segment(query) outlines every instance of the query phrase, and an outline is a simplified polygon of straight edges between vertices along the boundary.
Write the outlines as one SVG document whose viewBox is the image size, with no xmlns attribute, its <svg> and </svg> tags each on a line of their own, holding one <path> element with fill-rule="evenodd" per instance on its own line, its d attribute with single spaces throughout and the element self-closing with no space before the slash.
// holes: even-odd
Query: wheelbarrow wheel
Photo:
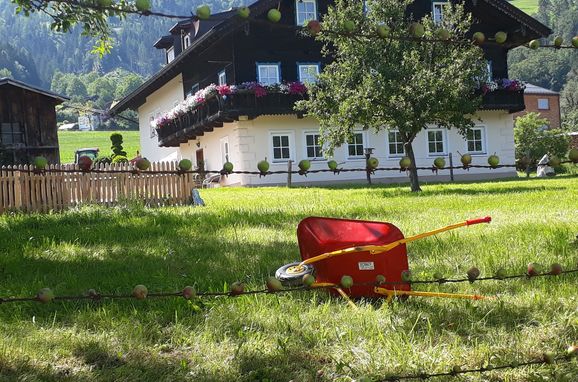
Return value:
<svg viewBox="0 0 578 382">
<path fill-rule="evenodd" d="M 296 262 L 285 265 L 281 267 L 276 271 L 275 276 L 285 287 L 294 287 L 302 285 L 302 280 L 305 275 L 310 274 L 314 274 L 314 270 L 313 266 L 307 264 L 300 266 L 300 262 Z"/>
</svg>

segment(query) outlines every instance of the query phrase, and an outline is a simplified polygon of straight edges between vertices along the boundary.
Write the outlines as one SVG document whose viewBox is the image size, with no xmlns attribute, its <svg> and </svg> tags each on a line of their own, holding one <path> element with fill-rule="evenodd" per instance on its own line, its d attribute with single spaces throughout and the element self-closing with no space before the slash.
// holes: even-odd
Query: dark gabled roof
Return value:
<svg viewBox="0 0 578 382">
<path fill-rule="evenodd" d="M 209 44 L 221 39 L 233 32 L 237 27 L 247 22 L 239 17 L 232 17 L 236 15 L 236 10 L 229 10 L 212 16 L 210 20 L 200 21 L 200 29 L 197 33 L 197 36 L 189 47 L 172 61 L 166 65 L 158 72 L 127 96 L 112 106 L 109 112 L 113 115 L 117 114 L 127 109 L 131 109 L 135 110 L 146 101 L 146 98 L 151 94 L 180 73 L 180 69 L 183 62 L 187 57 Z M 278 0 L 260 0 L 249 6 L 252 15 L 260 15 L 278 3 Z"/>
<path fill-rule="evenodd" d="M 20 81 L 4 77 L 6 78 L 0 78 L 0 86 L 11 85 L 17 87 L 36 93 L 55 99 L 59 101 L 58 103 L 64 102 L 69 100 L 70 98 L 53 92 L 36 87 L 25 83 Z"/>
<path fill-rule="evenodd" d="M 503 0 L 482 0 L 490 5 L 513 18 L 518 21 L 522 24 L 531 29 L 539 35 L 545 37 L 549 36 L 553 32 L 551 29 L 532 17 L 513 5 L 509 1 Z"/>
<path fill-rule="evenodd" d="M 229 10 L 211 16 L 210 20 L 200 20 L 195 17 L 180 22 L 174 25 L 171 30 L 181 28 L 194 22 L 200 23 L 196 36 L 191 45 L 177 57 L 130 94 L 111 107 L 110 114 L 114 115 L 126 109 L 136 110 L 139 106 L 146 102 L 146 98 L 180 73 L 179 69 L 185 59 L 209 44 L 224 38 L 234 31 L 247 21 L 235 16 L 236 10 Z M 551 34 L 552 30 L 505 0 L 477 0 L 483 1 L 518 21 L 541 36 L 545 37 Z M 258 0 L 250 6 L 252 16 L 261 15 L 277 4 L 279 0 Z"/>
<path fill-rule="evenodd" d="M 153 45 L 155 48 L 160 49 L 164 49 L 168 48 L 172 46 L 174 42 L 174 36 L 172 35 L 165 35 L 167 36 L 163 36 L 156 41 Z"/>
</svg>

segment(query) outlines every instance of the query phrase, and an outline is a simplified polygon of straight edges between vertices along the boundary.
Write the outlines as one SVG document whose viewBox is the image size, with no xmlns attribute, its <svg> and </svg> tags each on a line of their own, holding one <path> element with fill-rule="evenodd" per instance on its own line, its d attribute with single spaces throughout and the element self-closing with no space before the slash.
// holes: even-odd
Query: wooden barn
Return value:
<svg viewBox="0 0 578 382">
<path fill-rule="evenodd" d="M 41 155 L 47 158 L 50 163 L 60 163 L 55 107 L 69 98 L 8 78 L 0 78 L 0 165 L 30 163 L 33 157 Z"/>
</svg>

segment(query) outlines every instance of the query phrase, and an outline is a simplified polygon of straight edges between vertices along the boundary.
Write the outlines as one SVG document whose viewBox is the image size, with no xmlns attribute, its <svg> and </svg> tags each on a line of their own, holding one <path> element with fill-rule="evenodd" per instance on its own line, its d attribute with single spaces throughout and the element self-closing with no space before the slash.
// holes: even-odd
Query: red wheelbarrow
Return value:
<svg viewBox="0 0 578 382">
<path fill-rule="evenodd" d="M 301 221 L 297 229 L 298 242 L 302 261 L 285 265 L 277 270 L 276 277 L 286 286 L 296 286 L 302 284 L 304 276 L 310 274 L 315 276 L 315 286 L 339 286 L 344 275 L 351 276 L 355 285 L 345 289 L 346 294 L 353 298 L 370 297 L 390 297 L 394 295 L 412 295 L 463 298 L 482 298 L 481 296 L 411 291 L 411 284 L 402 278 L 402 273 L 409 270 L 407 255 L 406 244 L 419 239 L 457 228 L 482 223 L 489 223 L 492 219 L 488 217 L 470 220 L 406 238 L 398 227 L 390 223 L 317 217 L 310 217 Z M 336 288 L 339 293 L 343 295 L 343 290 Z M 385 278 L 386 282 L 381 283 Z"/>
</svg>

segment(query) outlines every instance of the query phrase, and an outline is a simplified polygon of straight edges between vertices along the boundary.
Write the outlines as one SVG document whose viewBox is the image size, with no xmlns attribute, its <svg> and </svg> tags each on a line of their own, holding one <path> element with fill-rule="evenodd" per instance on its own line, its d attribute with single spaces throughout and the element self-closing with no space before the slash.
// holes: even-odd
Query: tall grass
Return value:
<svg viewBox="0 0 578 382">
<path fill-rule="evenodd" d="M 578 342 L 577 275 L 552 278 L 423 287 L 418 289 L 497 295 L 497 300 L 472 302 L 438 299 L 412 298 L 403 303 L 358 302 L 358 311 L 322 292 L 248 296 L 188 301 L 181 299 L 122 301 L 0 304 L 0 380 L 85 381 L 290 381 L 350 381 L 364 376 L 376 381 L 390 373 L 411 373 L 419 371 L 446 371 L 456 364 L 471 366 L 537 358 L 545 351 L 562 351 L 568 343 Z M 147 209 L 135 202 L 112 208 L 86 206 L 60 214 L 0 216 L 0 296 L 28 296 L 48 285 L 57 295 L 76 294 L 93 287 L 102 292 L 130 292 L 135 284 L 146 284 L 150 292 L 173 291 L 195 284 L 199 289 L 220 291 L 236 280 L 247 282 L 247 288 L 259 288 L 279 266 L 300 259 L 295 230 L 299 220 L 312 215 L 393 222 L 408 236 L 469 218 L 492 215 L 493 224 L 466 228 L 415 242 L 408 246 L 410 267 L 416 278 L 430 277 L 439 270 L 447 277 L 462 276 L 474 264 L 487 276 L 502 267 L 513 273 L 524 272 L 528 262 L 560 263 L 568 267 L 578 267 L 578 221 L 578 179 L 568 178 L 426 185 L 420 194 L 410 194 L 405 186 L 343 186 L 336 188 L 231 188 L 200 191 L 208 207 Z M 465 381 L 559 381 L 565 374 L 578 375 L 576 362 L 557 367 L 532 367 L 461 377 Z"/>
</svg>

